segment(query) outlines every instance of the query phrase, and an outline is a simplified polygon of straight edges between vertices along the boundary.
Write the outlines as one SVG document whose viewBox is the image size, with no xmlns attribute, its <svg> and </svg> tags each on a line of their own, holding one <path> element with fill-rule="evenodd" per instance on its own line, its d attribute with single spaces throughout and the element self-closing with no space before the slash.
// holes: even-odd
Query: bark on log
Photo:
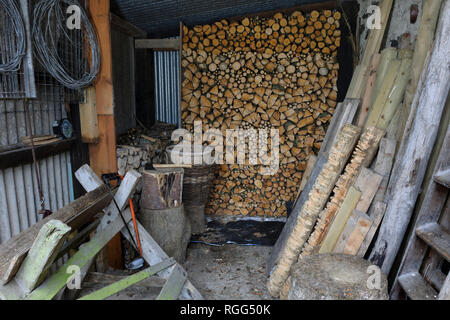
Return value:
<svg viewBox="0 0 450 320">
<path fill-rule="evenodd" d="M 159 210 L 179 207 L 182 203 L 182 190 L 184 170 L 183 168 L 164 168 L 166 169 L 152 170 L 147 170 L 143 172 L 143 185 L 140 204 L 140 208 L 148 210 Z"/>
</svg>

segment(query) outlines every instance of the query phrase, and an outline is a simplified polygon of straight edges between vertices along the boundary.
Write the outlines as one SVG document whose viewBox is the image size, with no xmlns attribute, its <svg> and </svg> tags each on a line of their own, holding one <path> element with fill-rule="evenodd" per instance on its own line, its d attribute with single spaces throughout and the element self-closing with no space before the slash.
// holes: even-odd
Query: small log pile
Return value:
<svg viewBox="0 0 450 320">
<path fill-rule="evenodd" d="M 295 199 L 309 156 L 318 152 L 336 105 L 338 72 L 337 51 L 341 42 L 340 12 L 328 10 L 319 11 L 313 10 L 308 15 L 296 10 L 289 15 L 278 13 L 269 17 L 257 16 L 244 18 L 238 21 L 221 20 L 212 24 L 183 27 L 182 66 L 182 126 L 192 132 L 194 121 L 201 121 L 204 129 L 215 128 L 224 131 L 228 129 L 279 129 L 280 139 L 280 169 L 276 175 L 267 177 L 259 175 L 257 166 L 222 165 L 216 177 L 207 213 L 254 216 L 258 215 L 281 216 L 286 215 L 286 203 Z"/>
</svg>

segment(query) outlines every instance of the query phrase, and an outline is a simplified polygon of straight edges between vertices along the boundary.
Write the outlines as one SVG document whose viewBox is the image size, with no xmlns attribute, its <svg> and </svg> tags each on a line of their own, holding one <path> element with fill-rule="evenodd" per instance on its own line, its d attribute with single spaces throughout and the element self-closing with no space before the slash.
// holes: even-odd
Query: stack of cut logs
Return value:
<svg viewBox="0 0 450 320">
<path fill-rule="evenodd" d="M 183 26 L 182 83 L 182 125 L 192 132 L 194 121 L 201 121 L 204 129 L 215 128 L 224 131 L 228 129 L 278 129 L 280 136 L 280 169 L 275 176 L 263 176 L 258 173 L 258 166 L 222 165 L 216 177 L 207 213 L 238 215 L 251 215 L 282 216 L 286 214 L 286 203 L 295 199 L 308 158 L 319 150 L 336 105 L 338 71 L 337 50 L 340 45 L 340 11 L 323 10 L 304 14 L 296 10 L 289 15 L 281 13 L 268 17 L 247 17 L 237 21 L 221 20 L 209 25 L 198 25 L 191 28 Z"/>
</svg>

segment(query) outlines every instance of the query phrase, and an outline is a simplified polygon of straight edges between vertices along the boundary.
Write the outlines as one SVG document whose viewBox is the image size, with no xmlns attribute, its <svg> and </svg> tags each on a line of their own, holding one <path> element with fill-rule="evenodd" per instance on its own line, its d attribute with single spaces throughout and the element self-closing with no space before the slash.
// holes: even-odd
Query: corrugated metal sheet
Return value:
<svg viewBox="0 0 450 320">
<path fill-rule="evenodd" d="M 34 171 L 31 164 L 25 164 L 17 167 L 0 170 L 0 244 L 43 218 L 36 213 L 40 208 L 40 203 Z M 39 161 L 40 174 L 42 187 L 45 199 L 45 208 L 55 211 L 70 203 L 73 199 L 73 192 L 71 176 L 70 152 L 65 152 Z M 21 137 L 28 135 L 26 128 L 23 100 L 0 100 L 0 145 L 5 145 L 17 143 Z M 53 121 L 66 117 L 64 103 L 52 101 L 48 102 L 36 100 L 30 102 L 33 131 L 34 135 L 46 135 L 51 134 Z"/>
<path fill-rule="evenodd" d="M 111 5 L 112 11 L 138 27 L 148 32 L 148 36 L 157 38 L 173 36 L 179 34 L 179 21 L 189 25 L 203 24 L 222 19 L 255 13 L 293 7 L 305 4 L 325 2 L 329 0 L 255 0 L 251 1 L 245 0 L 161 0 L 157 1 L 139 0 L 112 0 Z"/>
<path fill-rule="evenodd" d="M 155 80 L 155 98 L 156 120 L 173 124 L 180 126 L 180 121 L 181 117 L 180 112 L 180 57 L 178 51 L 155 51 L 154 56 Z"/>
</svg>

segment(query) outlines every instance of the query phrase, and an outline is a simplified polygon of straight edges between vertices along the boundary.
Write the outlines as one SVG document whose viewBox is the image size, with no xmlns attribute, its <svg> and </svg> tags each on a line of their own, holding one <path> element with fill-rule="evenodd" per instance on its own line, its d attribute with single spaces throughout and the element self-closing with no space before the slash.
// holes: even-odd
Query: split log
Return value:
<svg viewBox="0 0 450 320">
<path fill-rule="evenodd" d="M 400 149 L 404 149 L 402 156 L 396 163 L 394 170 L 394 176 L 391 181 L 389 201 L 377 241 L 370 257 L 371 261 L 380 266 L 385 273 L 389 272 L 396 256 L 411 216 L 422 182 L 431 151 L 433 147 L 442 113 L 450 86 L 450 68 L 448 58 L 448 52 L 450 52 L 450 41 L 447 36 L 450 32 L 450 4 L 447 0 L 442 8 L 435 43 L 428 68 L 422 72 L 426 73 L 424 86 L 421 92 L 415 93 L 420 96 L 416 114 L 410 114 L 414 119 L 411 130 L 407 141 L 403 140 Z"/>
<path fill-rule="evenodd" d="M 319 214 L 326 202 L 332 190 L 334 185 L 345 165 L 354 147 L 360 132 L 357 127 L 350 125 L 345 125 L 332 148 L 327 162 L 316 180 L 307 200 L 304 204 L 301 211 L 297 222 L 285 245 L 282 249 L 281 257 L 271 274 L 268 283 L 268 289 L 271 295 L 275 297 L 279 295 L 280 289 L 288 277 L 292 264 L 297 260 L 298 256 L 314 225 Z"/>
</svg>

